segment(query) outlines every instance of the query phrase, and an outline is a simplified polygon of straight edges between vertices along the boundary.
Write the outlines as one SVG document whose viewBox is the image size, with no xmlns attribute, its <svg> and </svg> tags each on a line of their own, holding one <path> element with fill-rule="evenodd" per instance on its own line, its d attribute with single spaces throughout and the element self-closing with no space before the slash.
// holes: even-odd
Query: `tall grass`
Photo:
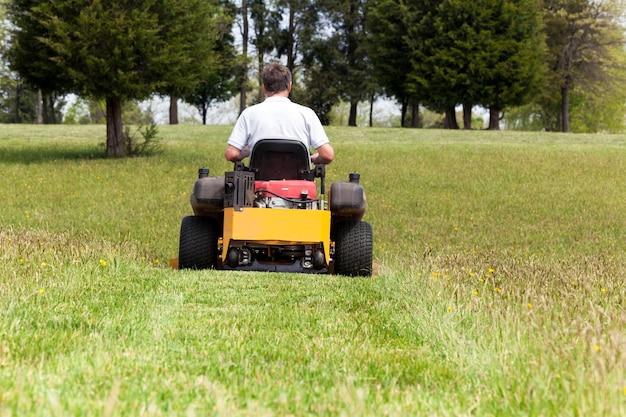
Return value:
<svg viewBox="0 0 626 417">
<path fill-rule="evenodd" d="M 109 416 L 210 415 L 377 415 L 618 416 L 626 414 L 626 186 L 626 140 L 623 136 L 466 131 L 328 128 L 337 156 L 327 173 L 329 183 L 358 170 L 368 198 L 367 218 L 374 230 L 376 275 L 371 279 L 284 274 L 177 271 L 167 268 L 168 258 L 176 256 L 180 220 L 191 213 L 188 197 L 199 166 L 208 166 L 214 176 L 232 168 L 222 158 L 229 127 L 160 126 L 165 148 L 159 156 L 118 160 L 102 159 L 103 126 L 2 126 L 0 137 L 0 415 L 105 415 Z"/>
</svg>

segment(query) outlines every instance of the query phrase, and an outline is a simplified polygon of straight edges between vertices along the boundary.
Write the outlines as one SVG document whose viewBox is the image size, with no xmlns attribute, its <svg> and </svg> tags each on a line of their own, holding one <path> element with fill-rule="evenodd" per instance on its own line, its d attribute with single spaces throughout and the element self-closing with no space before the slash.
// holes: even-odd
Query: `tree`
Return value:
<svg viewBox="0 0 626 417">
<path fill-rule="evenodd" d="M 307 95 L 309 88 L 318 88 L 317 84 L 323 81 L 324 88 L 333 88 L 338 95 L 334 102 L 341 99 L 351 104 L 349 126 L 356 126 L 357 107 L 359 102 L 370 98 L 374 84 L 371 79 L 371 69 L 368 65 L 365 50 L 365 14 L 364 1 L 344 0 L 322 0 L 314 4 L 318 13 L 316 25 L 314 19 L 308 22 L 309 36 L 300 39 L 303 44 L 303 64 L 305 72 L 310 72 L 306 75 L 307 85 Z"/>
<path fill-rule="evenodd" d="M 15 28 L 11 47 L 14 68 L 37 88 L 63 88 L 81 95 L 106 100 L 107 118 L 107 142 L 106 152 L 108 156 L 122 156 L 126 154 L 122 124 L 122 102 L 126 100 L 144 99 L 153 93 L 195 84 L 200 68 L 206 64 L 216 36 L 212 31 L 214 18 L 219 15 L 219 8 L 204 0 L 154 0 L 132 1 L 128 0 L 106 1 L 71 0 L 51 2 L 40 0 L 15 0 L 9 13 Z"/>
<path fill-rule="evenodd" d="M 5 67 L 4 55 L 3 55 L 5 47 L 5 40 L 7 37 L 8 31 L 6 22 L 7 6 L 6 4 L 7 0 L 0 0 L 0 70 L 3 75 Z"/>
<path fill-rule="evenodd" d="M 550 85 L 558 87 L 558 91 L 552 90 L 552 97 L 560 97 L 560 105 L 556 121 L 560 130 L 566 133 L 570 131 L 571 96 L 578 91 L 591 100 L 605 93 L 606 87 L 624 80 L 623 49 L 624 40 L 623 29 L 617 20 L 622 16 L 613 1 L 576 0 L 544 0 L 544 6 L 548 52 L 547 60 L 551 70 Z"/>
<path fill-rule="evenodd" d="M 414 112 L 411 119 L 411 127 L 419 127 L 419 103 L 420 99 L 419 92 L 411 92 L 409 85 L 409 78 L 412 68 L 412 64 L 408 57 L 411 52 L 406 36 L 409 22 L 406 18 L 408 9 L 404 2 L 399 0 L 372 0 L 368 2 L 366 25 L 368 58 L 371 62 L 375 79 L 384 89 L 387 95 L 394 97 L 401 103 L 401 125 L 406 127 L 406 116 L 409 105 L 413 106 Z"/>
<path fill-rule="evenodd" d="M 406 91 L 411 95 L 418 95 L 428 109 L 438 113 L 445 113 L 446 117 L 443 125 L 448 128 L 458 128 L 454 108 L 459 101 L 459 89 L 454 87 L 455 78 L 449 79 L 447 78 L 455 72 L 455 66 L 461 62 L 456 62 L 449 56 L 450 42 L 446 39 L 445 22 L 439 14 L 439 9 L 443 0 L 430 1 L 426 0 L 419 0 L 404 3 L 402 20 L 407 33 L 402 38 L 406 48 L 407 60 L 410 64 L 410 69 L 406 76 Z"/>
<path fill-rule="evenodd" d="M 226 15 L 224 20 L 220 25 L 221 37 L 217 42 L 213 50 L 211 65 L 205 67 L 199 76 L 199 80 L 196 85 L 195 89 L 183 96 L 184 101 L 196 107 L 201 115 L 203 124 L 206 124 L 208 111 L 212 104 L 229 99 L 237 90 L 236 70 L 238 65 L 232 32 L 232 18 Z"/>
<path fill-rule="evenodd" d="M 253 22 L 254 32 L 254 36 L 251 43 L 256 47 L 258 78 L 258 100 L 262 101 L 264 97 L 262 86 L 262 72 L 265 62 L 265 54 L 282 49 L 280 33 L 280 25 L 282 17 L 282 11 L 276 8 L 272 8 L 265 0 L 251 0 L 250 5 L 250 16 Z"/>
<path fill-rule="evenodd" d="M 293 74 L 296 68 L 296 63 L 298 52 L 298 45 L 301 38 L 307 38 L 310 34 L 314 26 L 310 23 L 317 20 L 310 17 L 315 16 L 316 12 L 313 2 L 309 0 L 278 0 L 278 6 L 283 12 L 283 16 L 287 15 L 287 27 L 282 30 L 282 40 L 279 44 L 278 57 L 286 55 L 286 66 Z"/>
<path fill-rule="evenodd" d="M 37 97 L 36 93 L 28 88 L 17 74 L 10 72 L 0 75 L 0 123 L 33 123 L 36 119 L 36 101 Z"/>
<path fill-rule="evenodd" d="M 8 68 L 6 57 L 6 41 L 8 33 L 8 28 L 6 24 L 6 2 L 3 0 L 0 1 L 0 123 L 13 123 L 32 122 L 35 117 L 35 97 L 32 92 L 27 87 L 22 79 Z"/>
<path fill-rule="evenodd" d="M 29 78 L 12 71 L 10 65 L 11 56 L 9 49 L 11 23 L 8 20 L 11 3 L 0 0 L 0 49 L 0 99 L 3 115 L 2 120 L 14 123 L 32 123 L 36 121 L 46 123 L 56 123 L 60 109 L 63 104 L 62 95 L 50 90 L 42 91 L 29 83 Z M 31 62 L 29 69 L 33 74 L 37 74 L 39 67 Z M 40 51 L 30 49 L 30 56 L 36 56 Z M 26 49 L 31 46 L 26 42 Z"/>
<path fill-rule="evenodd" d="M 327 8 L 327 14 L 331 22 L 335 22 L 336 37 L 339 36 L 341 57 L 338 68 L 338 78 L 340 97 L 350 104 L 349 126 L 357 126 L 357 107 L 359 102 L 367 100 L 371 97 L 374 83 L 371 79 L 369 62 L 366 57 L 365 38 L 365 1 L 343 0 L 337 1 L 329 1 Z"/>
<path fill-rule="evenodd" d="M 409 35 L 413 66 L 412 78 L 415 85 L 415 91 L 423 91 L 425 104 L 434 111 L 444 111 L 446 115 L 445 127 L 457 128 L 455 107 L 461 103 L 465 109 L 465 127 L 467 127 L 471 114 L 468 110 L 475 104 L 480 104 L 489 108 L 492 115 L 489 128 L 499 129 L 499 112 L 508 106 L 521 105 L 538 87 L 541 73 L 541 62 L 543 42 L 538 6 L 535 0 L 478 0 L 471 2 L 460 0 L 442 0 L 438 2 L 425 2 L 412 10 L 408 16 L 414 24 L 410 25 Z"/>
<path fill-rule="evenodd" d="M 475 43 L 484 47 L 483 53 L 471 54 L 470 74 L 471 84 L 469 99 L 472 104 L 480 104 L 490 109 L 489 129 L 499 129 L 500 112 L 508 107 L 521 105 L 527 102 L 531 96 L 539 91 L 545 72 L 542 60 L 545 46 L 540 10 L 536 0 L 497 0 L 488 2 L 478 15 L 491 17 L 487 22 L 474 27 L 472 33 L 478 35 L 468 39 L 476 39 Z"/>
<path fill-rule="evenodd" d="M 240 34 L 241 36 L 242 47 L 238 69 L 238 83 L 240 98 L 239 114 L 243 111 L 247 106 L 248 76 L 248 68 L 249 70 L 248 55 L 249 31 L 248 0 L 241 0 L 240 14 L 241 18 Z"/>
<path fill-rule="evenodd" d="M 310 107 L 314 110 L 324 125 L 330 124 L 330 115 L 333 105 L 339 102 L 339 95 L 334 68 L 338 59 L 337 55 L 339 46 L 335 43 L 338 41 L 337 37 L 332 37 L 326 40 L 316 39 L 310 39 L 306 42 L 302 61 L 302 65 L 305 69 L 301 77 L 303 85 L 294 84 L 291 94 L 294 100 Z"/>
</svg>

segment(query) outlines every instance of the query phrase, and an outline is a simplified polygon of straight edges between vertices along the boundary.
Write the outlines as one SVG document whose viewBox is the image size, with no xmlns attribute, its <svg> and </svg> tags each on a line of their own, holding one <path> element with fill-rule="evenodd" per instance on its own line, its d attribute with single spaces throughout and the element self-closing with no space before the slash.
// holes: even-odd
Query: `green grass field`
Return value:
<svg viewBox="0 0 626 417">
<path fill-rule="evenodd" d="M 207 166 L 215 176 L 233 167 L 222 158 L 230 127 L 161 126 L 163 153 L 150 157 L 116 160 L 103 159 L 104 126 L 0 126 L 0 416 L 486 416 L 626 416 L 626 136 L 474 131 L 327 128 L 336 151 L 336 161 L 327 168 L 328 184 L 358 170 L 370 204 L 364 219 L 373 226 L 375 274 L 371 279 L 305 275 L 171 270 L 168 259 L 177 256 L 180 219 L 192 213 L 188 198 L 199 167 Z"/>
</svg>

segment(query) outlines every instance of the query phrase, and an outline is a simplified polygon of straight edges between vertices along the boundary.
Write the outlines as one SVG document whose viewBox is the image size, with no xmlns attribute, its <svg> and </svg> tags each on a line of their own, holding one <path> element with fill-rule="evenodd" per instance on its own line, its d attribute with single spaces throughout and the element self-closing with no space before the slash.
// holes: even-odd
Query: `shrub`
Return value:
<svg viewBox="0 0 626 417">
<path fill-rule="evenodd" d="M 141 125 L 131 132 L 131 127 L 125 127 L 124 132 L 124 138 L 127 156 L 142 156 L 155 154 L 161 151 L 160 137 L 158 135 L 159 132 L 156 123 L 151 123 L 150 125 L 146 126 Z"/>
</svg>

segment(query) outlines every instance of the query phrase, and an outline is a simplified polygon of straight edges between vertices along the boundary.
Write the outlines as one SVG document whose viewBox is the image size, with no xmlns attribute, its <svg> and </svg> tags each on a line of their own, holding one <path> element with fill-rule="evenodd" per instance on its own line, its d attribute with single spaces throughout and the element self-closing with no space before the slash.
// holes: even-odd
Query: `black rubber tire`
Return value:
<svg viewBox="0 0 626 417">
<path fill-rule="evenodd" d="M 366 276 L 368 277 L 372 275 L 372 229 L 369 223 L 361 221 L 343 221 L 335 226 L 333 232 L 333 238 L 335 242 L 334 269 L 335 274 L 350 276 Z"/>
<path fill-rule="evenodd" d="M 179 253 L 179 269 L 214 269 L 217 264 L 217 254 L 219 233 L 217 223 L 213 218 L 201 216 L 186 216 L 182 221 L 180 230 Z"/>
</svg>

